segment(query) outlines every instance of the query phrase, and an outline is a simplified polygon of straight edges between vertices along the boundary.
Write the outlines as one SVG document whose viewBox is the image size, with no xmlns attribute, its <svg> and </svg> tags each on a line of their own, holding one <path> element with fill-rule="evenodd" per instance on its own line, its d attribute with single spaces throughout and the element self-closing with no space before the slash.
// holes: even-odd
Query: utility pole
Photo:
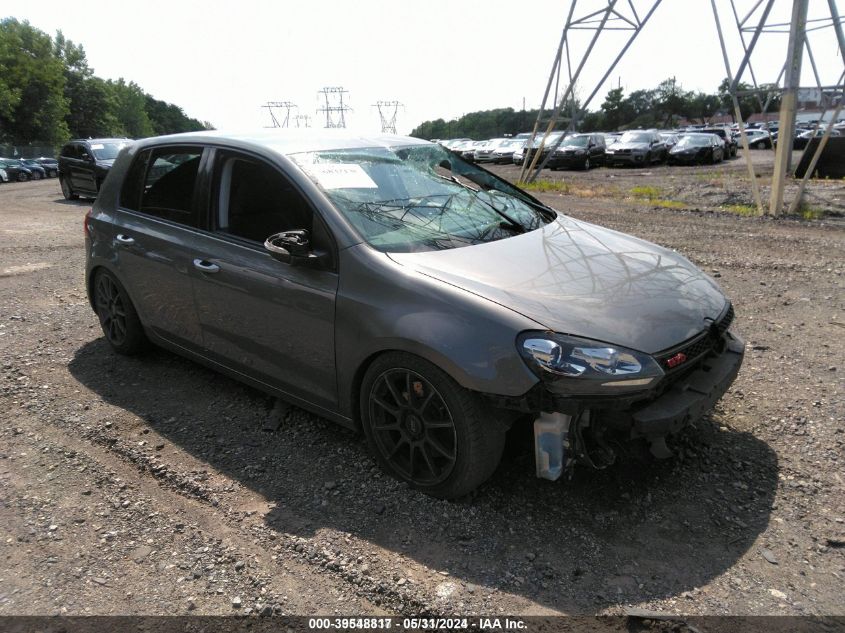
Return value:
<svg viewBox="0 0 845 633">
<path fill-rule="evenodd" d="M 349 106 L 344 104 L 344 95 L 348 94 L 347 90 L 340 86 L 335 87 L 325 87 L 317 93 L 324 98 L 324 105 L 316 110 L 319 113 L 324 113 L 326 117 L 326 123 L 325 128 L 346 128 L 346 113 L 352 110 Z"/>
<path fill-rule="evenodd" d="M 780 215 L 783 206 L 784 190 L 787 173 L 791 172 L 792 144 L 795 130 L 798 89 L 800 85 L 801 68 L 806 35 L 806 26 L 809 0 L 794 0 L 789 35 L 786 66 L 781 104 L 778 137 L 773 176 L 769 212 L 774 215 Z"/>
<path fill-rule="evenodd" d="M 285 128 L 289 127 L 290 113 L 292 109 L 298 108 L 297 105 L 289 101 L 280 101 L 276 102 L 268 102 L 261 108 L 267 108 L 273 125 L 269 127 L 279 128 Z M 276 116 L 273 109 L 280 109 L 284 111 L 284 116 L 281 121 Z"/>
<path fill-rule="evenodd" d="M 398 101 L 393 100 L 389 101 L 379 101 L 372 106 L 377 108 L 381 122 L 381 131 L 384 133 L 396 134 L 396 120 L 399 107 L 405 107 Z"/>
</svg>

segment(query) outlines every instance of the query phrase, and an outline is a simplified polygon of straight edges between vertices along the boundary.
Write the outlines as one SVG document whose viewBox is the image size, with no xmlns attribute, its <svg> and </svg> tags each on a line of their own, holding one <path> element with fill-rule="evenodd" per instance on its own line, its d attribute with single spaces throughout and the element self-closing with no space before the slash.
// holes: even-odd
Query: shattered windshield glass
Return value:
<svg viewBox="0 0 845 633">
<path fill-rule="evenodd" d="M 384 252 L 412 252 L 448 249 L 498 240 L 534 230 L 554 219 L 555 213 L 526 194 L 489 173 L 463 161 L 437 145 L 413 145 L 408 147 L 347 149 L 294 154 L 290 156 L 324 192 L 372 246 Z"/>
</svg>

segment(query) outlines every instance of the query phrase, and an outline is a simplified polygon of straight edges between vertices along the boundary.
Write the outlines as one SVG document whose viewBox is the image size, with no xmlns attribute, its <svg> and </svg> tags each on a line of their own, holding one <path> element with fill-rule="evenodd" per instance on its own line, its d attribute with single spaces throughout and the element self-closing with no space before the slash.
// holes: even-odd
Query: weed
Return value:
<svg viewBox="0 0 845 633">
<path fill-rule="evenodd" d="M 565 193 L 569 193 L 571 189 L 567 183 L 557 180 L 539 179 L 532 182 L 519 182 L 518 186 L 525 190 L 546 193 L 550 192 Z"/>
<path fill-rule="evenodd" d="M 630 191 L 633 197 L 642 199 L 653 200 L 660 198 L 664 193 L 659 188 L 651 186 L 638 186 L 632 188 Z"/>
<path fill-rule="evenodd" d="M 732 204 L 728 205 L 723 205 L 720 207 L 722 210 L 744 216 L 753 216 L 758 215 L 758 210 L 756 206 L 744 204 Z"/>
</svg>

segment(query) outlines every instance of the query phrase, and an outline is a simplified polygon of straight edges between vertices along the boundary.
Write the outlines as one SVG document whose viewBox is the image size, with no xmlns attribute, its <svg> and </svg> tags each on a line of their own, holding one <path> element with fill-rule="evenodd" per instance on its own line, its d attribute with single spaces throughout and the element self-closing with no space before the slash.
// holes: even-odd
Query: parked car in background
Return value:
<svg viewBox="0 0 845 633">
<path fill-rule="evenodd" d="M 748 142 L 749 148 L 754 149 L 771 149 L 773 146 L 772 136 L 767 130 L 760 128 L 745 129 Z M 741 136 L 739 131 L 733 132 L 733 139 L 737 144 L 741 144 Z"/>
<path fill-rule="evenodd" d="M 720 137 L 725 145 L 726 152 L 725 155 L 725 159 L 736 156 L 737 154 L 738 145 L 729 128 L 725 127 L 713 126 L 715 127 L 707 127 L 697 130 L 698 133 L 714 134 Z"/>
<path fill-rule="evenodd" d="M 0 158 L 0 169 L 3 169 L 7 174 L 8 180 L 13 181 L 24 182 L 29 181 L 32 177 L 32 171 L 24 165 L 20 160 L 12 159 Z"/>
<path fill-rule="evenodd" d="M 636 130 L 625 132 L 617 142 L 606 148 L 605 158 L 607 165 L 648 165 L 661 162 L 665 160 L 667 152 L 665 143 L 658 132 L 652 130 Z"/>
<path fill-rule="evenodd" d="M 695 133 L 682 136 L 674 146 L 669 150 L 667 159 L 669 164 L 714 163 L 721 162 L 724 158 L 725 146 L 722 140 L 717 136 L 712 134 Z"/>
<path fill-rule="evenodd" d="M 86 139 L 72 140 L 62 148 L 58 161 L 58 167 L 61 190 L 65 198 L 69 200 L 77 198 L 81 195 L 91 197 L 96 197 L 108 172 L 121 149 L 132 142 L 131 139 L 107 138 L 109 139 Z"/>
<path fill-rule="evenodd" d="M 48 177 L 48 172 L 40 163 L 33 159 L 21 159 L 20 162 L 33 173 L 31 177 L 34 180 L 40 180 Z"/>
<path fill-rule="evenodd" d="M 565 136 L 558 147 L 553 153 L 546 164 L 550 169 L 567 168 L 575 168 L 588 170 L 592 167 L 602 165 L 605 160 L 605 142 L 602 134 L 575 134 Z"/>
<path fill-rule="evenodd" d="M 47 173 L 47 177 L 58 177 L 58 161 L 53 158 L 44 157 L 40 157 L 33 160 L 43 167 Z"/>
<path fill-rule="evenodd" d="M 487 141 L 476 149 L 473 157 L 475 162 L 496 162 L 496 158 L 494 154 L 495 150 L 504 142 L 508 142 L 509 138 L 495 138 Z"/>
<path fill-rule="evenodd" d="M 514 152 L 522 147 L 525 143 L 525 139 L 510 138 L 501 143 L 493 152 L 495 163 L 499 164 L 512 162 Z"/>
<path fill-rule="evenodd" d="M 444 145 L 448 150 L 454 152 L 460 156 L 464 150 L 464 148 L 470 146 L 474 142 L 470 139 L 462 139 L 448 145 Z"/>
<path fill-rule="evenodd" d="M 607 148 L 617 142 L 621 137 L 623 133 L 617 132 L 605 132 L 603 135 L 605 139 L 605 144 Z"/>
<path fill-rule="evenodd" d="M 463 145 L 460 154 L 463 159 L 469 162 L 474 162 L 475 152 L 482 147 L 488 142 L 484 140 L 479 141 L 470 141 Z"/>
<path fill-rule="evenodd" d="M 825 132 L 825 128 L 820 128 L 814 131 L 813 129 L 807 130 L 800 133 L 795 137 L 792 148 L 797 150 L 806 148 L 810 141 L 814 136 L 820 138 L 824 136 Z M 840 137 L 842 133 L 834 128 L 831 132 L 831 137 Z"/>
<path fill-rule="evenodd" d="M 664 142 L 667 150 L 667 152 L 679 141 L 680 136 L 672 132 L 660 132 L 660 135 Z"/>
<path fill-rule="evenodd" d="M 671 456 L 665 438 L 704 416 L 732 384 L 743 360 L 744 343 L 732 328 L 735 310 L 716 282 L 678 253 L 634 237 L 565 216 L 505 180 L 421 139 L 388 135 L 360 137 L 343 130 L 274 129 L 243 136 L 208 132 L 144 139 L 122 151 L 85 221 L 86 289 L 108 345 L 119 354 L 133 354 L 150 341 L 362 433 L 383 470 L 427 494 L 449 498 L 465 496 L 491 476 L 500 461 L 509 426 L 534 423 L 537 475 L 556 480 L 576 466 L 604 468 L 632 441 L 643 441 L 657 458 Z M 163 157 L 167 170 L 152 172 Z"/>
</svg>

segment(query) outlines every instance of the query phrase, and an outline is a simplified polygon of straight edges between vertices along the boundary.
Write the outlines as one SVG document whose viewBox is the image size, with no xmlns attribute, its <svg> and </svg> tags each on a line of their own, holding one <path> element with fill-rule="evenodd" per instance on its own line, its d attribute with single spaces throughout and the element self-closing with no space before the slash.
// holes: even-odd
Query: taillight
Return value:
<svg viewBox="0 0 845 633">
<path fill-rule="evenodd" d="M 93 209 L 89 209 L 84 218 L 84 222 L 83 226 L 84 230 L 84 235 L 86 238 L 90 237 L 89 221 L 92 213 Z"/>
</svg>

